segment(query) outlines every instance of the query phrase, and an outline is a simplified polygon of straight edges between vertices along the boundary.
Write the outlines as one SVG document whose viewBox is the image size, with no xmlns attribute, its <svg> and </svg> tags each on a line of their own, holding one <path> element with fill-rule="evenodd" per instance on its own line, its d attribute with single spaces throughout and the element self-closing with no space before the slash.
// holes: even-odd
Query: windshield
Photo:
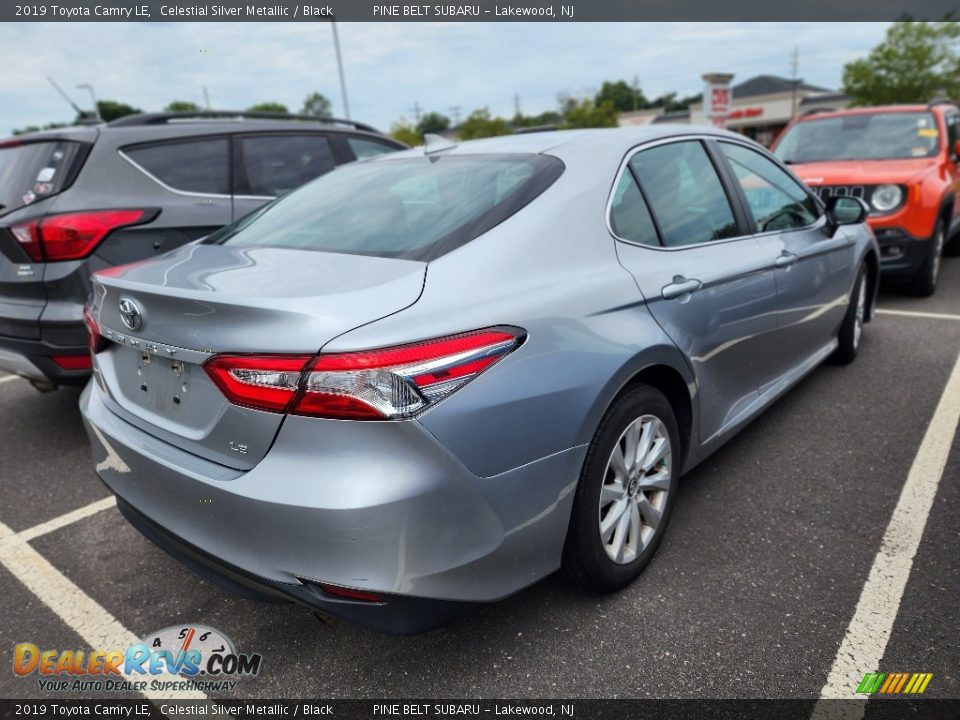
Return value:
<svg viewBox="0 0 960 720">
<path fill-rule="evenodd" d="M 207 238 L 207 242 L 236 246 L 279 247 L 430 261 L 473 239 L 513 215 L 551 185 L 563 173 L 563 162 L 548 155 L 508 155 L 442 156 L 395 159 L 350 164 L 321 177 Z"/>
<path fill-rule="evenodd" d="M 207 242 L 249 247 L 279 247 L 429 261 L 455 249 L 510 217 L 551 185 L 563 171 L 563 162 L 547 155 L 451 155 L 353 163 L 321 177 L 207 238 Z"/>
<path fill-rule="evenodd" d="M 938 153 L 940 144 L 939 131 L 934 115 L 928 112 L 885 112 L 881 113 L 860 113 L 802 121 L 792 127 L 777 146 L 775 153 L 782 161 L 790 163 L 806 163 L 836 160 L 875 160 L 932 157 Z"/>
<path fill-rule="evenodd" d="M 67 177 L 71 174 L 72 165 L 81 144 L 74 142 L 58 140 L 52 141 L 16 143 L 0 147 L 0 213 L 4 213 L 38 201 L 62 190 Z"/>
</svg>

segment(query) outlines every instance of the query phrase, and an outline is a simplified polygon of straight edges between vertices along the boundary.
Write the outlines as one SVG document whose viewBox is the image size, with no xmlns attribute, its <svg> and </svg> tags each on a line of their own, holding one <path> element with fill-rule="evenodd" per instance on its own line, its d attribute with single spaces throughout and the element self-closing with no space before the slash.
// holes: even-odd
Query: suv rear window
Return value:
<svg viewBox="0 0 960 720">
<path fill-rule="evenodd" d="M 77 142 L 62 140 L 16 143 L 0 146 L 0 215 L 60 192 L 74 172 L 74 163 L 82 145 Z"/>
<path fill-rule="evenodd" d="M 222 195 L 230 195 L 229 168 L 229 142 L 227 138 L 204 138 L 191 140 L 124 148 L 123 153 L 137 165 L 165 185 L 178 191 Z"/>
<path fill-rule="evenodd" d="M 249 247 L 278 247 L 430 261 L 474 239 L 521 209 L 546 189 L 563 173 L 564 165 L 558 158 L 544 155 L 513 154 L 509 155 L 457 155 L 392 159 L 347 165 L 319 178 L 209 237 L 207 242 Z"/>
</svg>

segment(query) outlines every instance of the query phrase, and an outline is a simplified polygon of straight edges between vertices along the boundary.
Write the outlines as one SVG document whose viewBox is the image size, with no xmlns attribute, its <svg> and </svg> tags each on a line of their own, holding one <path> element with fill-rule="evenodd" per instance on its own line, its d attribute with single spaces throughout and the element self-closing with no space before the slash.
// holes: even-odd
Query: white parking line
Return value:
<svg viewBox="0 0 960 720">
<path fill-rule="evenodd" d="M 893 627 L 912 566 L 960 420 L 960 358 L 958 358 L 916 455 L 852 618 L 820 695 L 821 699 L 856 698 L 855 689 L 866 673 L 878 671 Z M 837 707 L 827 703 L 818 705 L 812 717 L 829 717 Z M 864 704 L 857 704 L 857 717 L 862 716 Z"/>
<path fill-rule="evenodd" d="M 123 649 L 140 642 L 139 638 L 59 571 L 8 526 L 0 522 L 0 563 L 9 571 L 88 644 L 93 648 L 102 650 Z M 151 689 L 149 684 L 140 694 L 151 700 L 181 699 L 194 700 L 204 700 L 208 697 L 200 691 L 159 691 Z M 142 676 L 123 676 L 132 680 L 142 679 Z"/>
<path fill-rule="evenodd" d="M 960 315 L 955 314 L 937 313 L 888 309 L 878 308 L 876 313 L 880 314 L 909 317 L 915 317 L 933 319 L 938 319 L 960 321 Z"/>
<path fill-rule="evenodd" d="M 28 542 L 43 535 L 54 531 L 104 510 L 116 506 L 116 497 L 112 495 L 101 500 L 62 515 L 23 531 L 17 534 L 18 538 L 24 542 Z"/>
</svg>

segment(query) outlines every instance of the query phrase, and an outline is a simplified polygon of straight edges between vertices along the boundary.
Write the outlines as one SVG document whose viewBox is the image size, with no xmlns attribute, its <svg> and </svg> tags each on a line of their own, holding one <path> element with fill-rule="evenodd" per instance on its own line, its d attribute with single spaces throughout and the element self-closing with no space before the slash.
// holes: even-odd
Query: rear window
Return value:
<svg viewBox="0 0 960 720">
<path fill-rule="evenodd" d="M 63 140 L 37 141 L 0 147 L 0 213 L 6 213 L 60 192 L 75 172 L 74 164 L 81 147 L 81 143 Z"/>
<path fill-rule="evenodd" d="M 230 195 L 229 160 L 229 142 L 227 138 L 204 138 L 199 139 L 127 148 L 122 152 L 141 168 L 164 184 L 175 190 L 198 193 Z"/>
<path fill-rule="evenodd" d="M 265 208 L 212 235 L 207 242 L 249 247 L 278 247 L 430 261 L 471 240 L 513 215 L 551 185 L 563 173 L 563 163 L 553 156 L 515 155 L 439 156 L 401 159 L 346 165 L 277 200 Z"/>
</svg>

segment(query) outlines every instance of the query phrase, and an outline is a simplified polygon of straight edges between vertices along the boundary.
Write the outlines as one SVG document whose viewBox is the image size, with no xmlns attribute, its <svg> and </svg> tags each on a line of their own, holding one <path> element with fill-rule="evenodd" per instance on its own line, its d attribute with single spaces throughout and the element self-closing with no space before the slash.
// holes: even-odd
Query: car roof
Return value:
<svg viewBox="0 0 960 720">
<path fill-rule="evenodd" d="M 742 135 L 710 126 L 678 124 L 658 124 L 652 125 L 627 127 L 560 130 L 500 136 L 459 142 L 449 148 L 436 150 L 436 155 L 505 154 L 550 154 L 561 155 L 586 148 L 626 153 L 630 148 L 643 143 L 677 136 L 705 135 L 746 140 Z M 422 156 L 426 153 L 424 146 L 409 150 L 376 157 L 371 161 L 388 162 L 396 159 Z"/>
<path fill-rule="evenodd" d="M 874 114 L 904 112 L 932 112 L 939 108 L 949 109 L 957 107 L 951 103 L 936 103 L 934 104 L 907 104 L 859 107 L 825 111 L 817 111 L 798 117 L 796 122 L 808 122 L 827 118 L 863 114 Z"/>
</svg>

